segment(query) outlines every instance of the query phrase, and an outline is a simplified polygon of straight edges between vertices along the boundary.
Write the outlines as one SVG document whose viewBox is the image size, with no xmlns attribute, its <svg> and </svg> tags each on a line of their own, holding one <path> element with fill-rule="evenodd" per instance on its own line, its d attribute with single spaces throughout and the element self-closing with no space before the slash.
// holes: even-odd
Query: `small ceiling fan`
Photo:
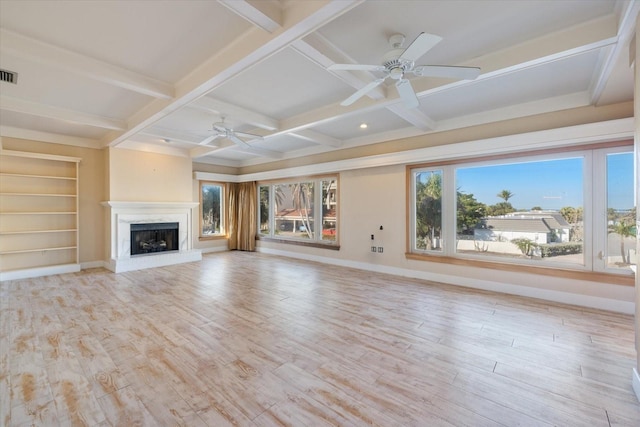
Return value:
<svg viewBox="0 0 640 427">
<path fill-rule="evenodd" d="M 416 65 L 415 62 L 443 39 L 439 36 L 422 32 L 406 49 L 401 48 L 405 40 L 405 36 L 401 34 L 394 34 L 388 39 L 392 49 L 383 56 L 381 65 L 343 64 L 333 64 L 327 68 L 332 71 L 341 70 L 354 70 L 378 72 L 383 72 L 384 76 L 373 81 L 363 87 L 342 102 L 341 106 L 348 106 L 381 84 L 388 78 L 395 80 L 395 85 L 401 99 L 408 108 L 416 108 L 420 103 L 410 82 L 406 77 L 406 73 L 418 76 L 440 77 L 471 80 L 477 78 L 480 73 L 480 68 L 473 67 L 431 65 Z"/>
<path fill-rule="evenodd" d="M 240 137 L 242 137 L 253 140 L 257 139 L 261 140 L 265 139 L 262 136 L 253 134 L 236 131 L 225 124 L 225 116 L 223 115 L 220 122 L 217 122 L 213 124 L 211 129 L 215 134 L 205 140 L 205 145 L 217 139 L 225 138 L 230 140 L 240 147 L 246 149 L 254 148 Z"/>
</svg>

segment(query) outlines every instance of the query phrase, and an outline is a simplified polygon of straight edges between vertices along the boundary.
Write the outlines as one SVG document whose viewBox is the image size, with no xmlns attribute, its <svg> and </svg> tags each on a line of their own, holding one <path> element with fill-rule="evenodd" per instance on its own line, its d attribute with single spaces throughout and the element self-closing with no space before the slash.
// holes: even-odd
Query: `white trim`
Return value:
<svg viewBox="0 0 640 427">
<path fill-rule="evenodd" d="M 234 183 L 243 182 L 242 176 L 218 173 L 214 173 L 194 171 L 193 175 L 195 180 L 211 181 L 222 182 L 227 182 Z"/>
<path fill-rule="evenodd" d="M 134 257 L 121 257 L 117 259 L 112 259 L 106 263 L 106 268 L 115 273 L 119 273 L 150 268 L 160 267 L 184 263 L 201 261 L 202 257 L 202 252 L 198 249 L 191 249 L 186 251 L 159 253 L 147 255 L 141 255 Z"/>
<path fill-rule="evenodd" d="M 269 180 L 290 177 L 330 173 L 374 167 L 417 163 L 424 161 L 451 160 L 473 156 L 513 153 L 542 149 L 574 146 L 584 144 L 628 139 L 634 137 L 634 118 L 620 119 L 541 131 L 505 136 L 418 149 L 336 161 L 234 176 L 234 182 Z"/>
<path fill-rule="evenodd" d="M 200 248 L 201 252 L 204 254 L 213 253 L 224 252 L 228 252 L 229 250 L 227 246 L 218 246 L 214 247 Z"/>
<path fill-rule="evenodd" d="M 632 387 L 638 400 L 639 402 L 640 400 L 640 376 L 637 369 L 633 367 L 632 378 Z"/>
<path fill-rule="evenodd" d="M 29 152 L 18 151 L 8 150 L 0 150 L 0 155 L 7 156 L 30 158 L 66 162 L 79 163 L 81 160 L 81 158 L 76 157 L 48 154 Z"/>
<path fill-rule="evenodd" d="M 0 125 L 0 133 L 1 137 L 6 137 L 29 140 L 45 142 L 64 145 L 95 149 L 101 149 L 101 142 L 95 139 L 58 134 L 8 126 Z"/>
<path fill-rule="evenodd" d="M 630 314 L 635 313 L 635 304 L 632 302 L 544 289 L 530 287 L 469 278 L 387 266 L 362 262 L 356 262 L 342 259 L 325 257 L 262 247 L 258 247 L 257 251 L 268 254 L 282 256 L 369 271 L 431 281 L 453 285 L 539 299 L 550 301 Z"/>
<path fill-rule="evenodd" d="M 66 264 L 64 265 L 60 265 L 44 267 L 32 268 L 10 271 L 0 272 L 0 281 L 17 280 L 52 275 L 70 273 L 79 272 L 81 268 L 80 264 Z"/>
<path fill-rule="evenodd" d="M 81 262 L 80 264 L 82 270 L 97 268 L 106 268 L 106 262 L 101 260 L 96 261 Z"/>
<path fill-rule="evenodd" d="M 147 209 L 168 208 L 172 209 L 179 208 L 195 208 L 200 204 L 197 202 L 151 202 L 109 201 L 100 202 L 103 206 L 121 209 Z"/>
</svg>

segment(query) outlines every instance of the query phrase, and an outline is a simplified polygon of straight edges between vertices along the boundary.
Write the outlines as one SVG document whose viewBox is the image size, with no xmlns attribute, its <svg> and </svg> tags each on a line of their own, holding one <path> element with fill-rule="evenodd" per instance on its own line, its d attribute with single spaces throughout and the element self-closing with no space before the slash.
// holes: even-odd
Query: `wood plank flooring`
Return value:
<svg viewBox="0 0 640 427">
<path fill-rule="evenodd" d="M 635 360 L 633 318 L 629 316 L 254 253 L 231 252 L 205 255 L 202 262 L 115 275 L 102 269 L 0 284 L 0 419 L 5 426 L 227 426 L 640 426 L 640 407 L 629 384 Z"/>
</svg>

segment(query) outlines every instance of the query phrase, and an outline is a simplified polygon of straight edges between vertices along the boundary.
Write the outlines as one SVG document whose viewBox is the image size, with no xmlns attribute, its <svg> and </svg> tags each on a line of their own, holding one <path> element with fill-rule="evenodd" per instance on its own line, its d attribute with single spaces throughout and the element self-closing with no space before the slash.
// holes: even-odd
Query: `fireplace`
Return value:
<svg viewBox="0 0 640 427">
<path fill-rule="evenodd" d="M 131 255 L 133 256 L 158 252 L 173 251 L 179 250 L 178 238 L 179 232 L 179 223 L 175 222 L 167 223 L 153 223 L 131 224 L 130 229 L 131 236 L 130 240 L 131 244 Z"/>
<path fill-rule="evenodd" d="M 110 219 L 108 233 L 110 237 L 110 257 L 106 265 L 108 269 L 117 273 L 164 266 L 188 262 L 198 261 L 202 259 L 201 251 L 193 247 L 193 212 L 199 203 L 191 202 L 144 202 L 122 201 L 107 201 L 102 204 L 107 208 Z"/>
</svg>

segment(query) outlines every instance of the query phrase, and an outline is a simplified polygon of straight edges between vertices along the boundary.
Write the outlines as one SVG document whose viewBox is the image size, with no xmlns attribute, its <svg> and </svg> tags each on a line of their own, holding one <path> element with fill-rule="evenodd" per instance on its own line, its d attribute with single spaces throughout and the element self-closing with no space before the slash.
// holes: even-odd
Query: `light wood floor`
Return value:
<svg viewBox="0 0 640 427">
<path fill-rule="evenodd" d="M 273 426 L 371 425 L 390 426 L 640 426 L 640 407 L 629 385 L 635 357 L 632 317 L 521 298 L 252 253 L 236 252 L 206 255 L 202 262 L 115 275 L 103 269 L 0 284 L 0 415 L 4 425 L 172 426 Z"/>
</svg>

